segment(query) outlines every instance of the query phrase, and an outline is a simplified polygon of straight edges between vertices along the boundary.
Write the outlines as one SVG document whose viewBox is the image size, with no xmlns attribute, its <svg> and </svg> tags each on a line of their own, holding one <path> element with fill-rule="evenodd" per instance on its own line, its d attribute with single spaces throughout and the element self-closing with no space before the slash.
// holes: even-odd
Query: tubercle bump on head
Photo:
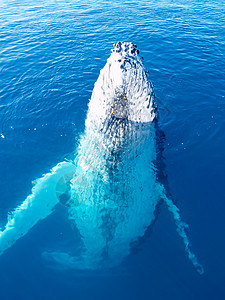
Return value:
<svg viewBox="0 0 225 300">
<path fill-rule="evenodd" d="M 123 56 L 132 56 L 139 55 L 139 50 L 137 49 L 137 45 L 132 43 L 133 42 L 118 42 L 112 46 L 114 47 L 111 51 L 111 53 L 119 53 Z"/>
</svg>

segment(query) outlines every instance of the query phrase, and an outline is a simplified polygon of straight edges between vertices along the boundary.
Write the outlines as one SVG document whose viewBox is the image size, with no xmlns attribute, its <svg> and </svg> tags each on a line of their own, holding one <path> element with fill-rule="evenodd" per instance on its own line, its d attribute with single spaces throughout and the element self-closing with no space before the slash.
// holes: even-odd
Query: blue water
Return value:
<svg viewBox="0 0 225 300">
<path fill-rule="evenodd" d="M 109 271 L 83 271 L 63 269 L 47 263 L 42 256 L 44 250 L 50 248 L 57 249 L 57 245 L 71 238 L 78 239 L 78 233 L 73 231 L 67 218 L 66 208 L 59 206 L 53 214 L 38 224 L 24 237 L 0 257 L 0 299 L 155 299 L 219 299 L 225 299 L 225 192 L 224 188 L 225 152 L 225 38 L 225 1 L 172 0 L 100 1 L 51 0 L 39 1 L 0 0 L 0 191 L 0 227 L 5 225 L 8 212 L 20 204 L 30 192 L 33 181 L 65 158 L 72 156 L 78 142 L 79 134 L 83 132 L 87 106 L 95 82 L 110 53 L 113 43 L 119 41 L 131 41 L 137 44 L 155 88 L 160 114 L 159 124 L 165 135 L 164 154 L 170 192 L 180 209 L 182 217 L 190 226 L 189 236 L 192 243 L 192 248 L 205 268 L 203 276 L 198 274 L 186 256 L 182 241 L 178 235 L 171 215 L 165 205 L 161 205 L 156 222 L 121 265 Z"/>
</svg>

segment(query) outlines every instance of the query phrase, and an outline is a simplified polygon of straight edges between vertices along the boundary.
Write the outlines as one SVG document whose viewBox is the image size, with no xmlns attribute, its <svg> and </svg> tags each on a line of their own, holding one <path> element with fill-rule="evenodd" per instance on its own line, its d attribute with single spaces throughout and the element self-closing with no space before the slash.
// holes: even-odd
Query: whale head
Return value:
<svg viewBox="0 0 225 300">
<path fill-rule="evenodd" d="M 95 123 L 99 127 L 104 126 L 106 120 L 114 119 L 136 123 L 150 123 L 155 119 L 156 111 L 153 89 L 152 85 L 148 78 L 148 75 L 143 63 L 143 59 L 139 55 L 139 51 L 136 45 L 130 42 L 117 42 L 114 46 L 104 68 L 102 69 L 94 87 L 89 105 L 89 109 L 86 122 L 86 126 L 87 128 L 89 123 Z"/>
</svg>

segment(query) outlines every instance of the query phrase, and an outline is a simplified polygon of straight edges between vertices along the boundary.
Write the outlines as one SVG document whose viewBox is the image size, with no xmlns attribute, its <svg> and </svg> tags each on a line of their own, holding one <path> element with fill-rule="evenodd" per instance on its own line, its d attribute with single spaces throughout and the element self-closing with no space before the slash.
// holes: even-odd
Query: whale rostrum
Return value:
<svg viewBox="0 0 225 300">
<path fill-rule="evenodd" d="M 48 173 L 41 178 L 36 180 L 31 192 L 24 202 L 11 213 L 4 230 L 0 232 L 0 253 L 2 253 L 24 235 L 40 220 L 51 214 L 58 203 L 62 203 L 68 208 L 68 217 L 71 222 L 80 232 L 80 249 L 76 254 L 62 250 L 52 251 L 46 251 L 43 256 L 72 268 L 87 269 L 94 269 L 118 265 L 129 255 L 132 244 L 142 237 L 155 218 L 156 207 L 162 200 L 166 203 L 174 218 L 178 232 L 184 242 L 186 251 L 190 260 L 200 273 L 203 273 L 203 269 L 190 247 L 190 243 L 185 230 L 186 225 L 181 219 L 179 209 L 167 195 L 165 187 L 159 182 L 157 164 L 157 130 L 156 126 L 157 114 L 157 108 L 152 85 L 136 45 L 129 42 L 118 42 L 113 48 L 109 57 L 94 86 L 85 122 L 85 129 L 79 140 L 79 144 L 74 161 L 64 161 L 58 164 Z"/>
</svg>

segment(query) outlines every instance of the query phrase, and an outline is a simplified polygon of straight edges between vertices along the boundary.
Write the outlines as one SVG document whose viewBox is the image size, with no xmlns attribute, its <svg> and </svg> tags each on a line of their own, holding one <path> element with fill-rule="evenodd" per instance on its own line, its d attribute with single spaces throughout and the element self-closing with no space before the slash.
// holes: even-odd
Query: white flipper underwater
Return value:
<svg viewBox="0 0 225 300">
<path fill-rule="evenodd" d="M 190 242 L 187 234 L 185 230 L 188 226 L 184 221 L 182 221 L 179 208 L 175 205 L 173 201 L 167 197 L 165 189 L 162 184 L 158 184 L 158 186 L 157 186 L 160 198 L 165 202 L 169 210 L 172 214 L 176 225 L 177 227 L 177 231 L 179 235 L 183 240 L 185 247 L 185 251 L 187 252 L 188 256 L 188 257 L 196 269 L 199 273 L 199 274 L 203 274 L 204 273 L 204 269 L 202 265 L 198 262 L 198 260 L 196 256 L 192 251 L 190 247 Z"/>
<path fill-rule="evenodd" d="M 37 180 L 32 190 L 32 194 L 27 197 L 23 203 L 12 212 L 8 219 L 7 223 L 4 230 L 0 234 L 0 254 L 4 252 L 8 248 L 14 244 L 17 240 L 23 236 L 40 220 L 44 219 L 50 214 L 51 214 L 55 206 L 59 201 L 60 195 L 64 194 L 67 188 L 67 183 L 73 176 L 75 169 L 74 164 L 69 162 L 63 162 L 56 165 L 52 170 L 41 178 Z"/>
</svg>

